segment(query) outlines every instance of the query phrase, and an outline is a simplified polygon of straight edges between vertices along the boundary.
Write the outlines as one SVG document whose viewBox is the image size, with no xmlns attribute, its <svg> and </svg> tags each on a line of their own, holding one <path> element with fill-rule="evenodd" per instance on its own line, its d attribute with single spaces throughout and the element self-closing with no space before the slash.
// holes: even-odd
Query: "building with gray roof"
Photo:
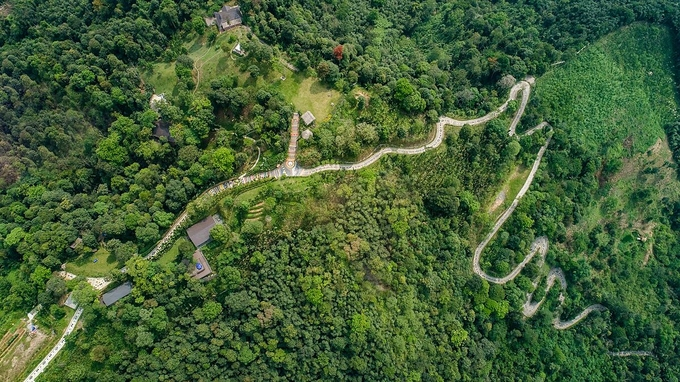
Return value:
<svg viewBox="0 0 680 382">
<path fill-rule="evenodd" d="M 302 118 L 306 126 L 308 126 L 314 122 L 315 120 L 315 118 L 311 111 L 306 111 L 302 116 Z"/>
<path fill-rule="evenodd" d="M 198 248 L 203 245 L 210 241 L 210 231 L 219 221 L 213 216 L 209 216 L 192 226 L 187 229 L 187 233 L 190 239 L 194 245 Z"/>
<path fill-rule="evenodd" d="M 241 19 L 242 15 L 239 6 L 232 7 L 225 4 L 220 11 L 214 13 L 215 22 L 220 32 L 223 32 L 234 27 L 241 25 L 242 21 Z"/>
<path fill-rule="evenodd" d="M 122 284 L 110 291 L 104 294 L 101 299 L 102 301 L 107 307 L 111 305 L 130 294 L 132 289 L 132 283 L 128 281 Z"/>
</svg>

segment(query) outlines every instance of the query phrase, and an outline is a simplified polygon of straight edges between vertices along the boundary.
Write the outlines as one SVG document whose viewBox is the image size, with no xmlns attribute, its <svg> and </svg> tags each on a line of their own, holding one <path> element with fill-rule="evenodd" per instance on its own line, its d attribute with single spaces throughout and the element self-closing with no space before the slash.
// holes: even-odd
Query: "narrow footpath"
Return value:
<svg viewBox="0 0 680 382">
<path fill-rule="evenodd" d="M 83 312 L 83 308 L 77 308 L 76 312 L 70 321 L 61 338 L 59 341 L 48 354 L 40 363 L 29 375 L 23 382 L 33 382 L 41 374 L 51 361 L 65 345 L 65 337 L 72 333 L 76 326 L 79 319 Z"/>
</svg>

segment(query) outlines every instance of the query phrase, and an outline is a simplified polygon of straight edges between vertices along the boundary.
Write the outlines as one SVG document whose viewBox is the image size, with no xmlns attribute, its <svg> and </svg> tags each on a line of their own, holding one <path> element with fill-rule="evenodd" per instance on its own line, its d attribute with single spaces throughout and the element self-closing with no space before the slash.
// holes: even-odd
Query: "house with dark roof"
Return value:
<svg viewBox="0 0 680 382">
<path fill-rule="evenodd" d="M 175 143 L 175 139 L 171 136 L 170 129 L 170 124 L 160 119 L 155 122 L 155 126 L 152 132 L 152 136 L 156 138 L 160 141 L 163 137 L 171 144 Z"/>
<path fill-rule="evenodd" d="M 223 32 L 239 25 L 241 25 L 242 21 L 242 16 L 239 5 L 232 7 L 225 4 L 220 11 L 214 13 L 214 21 L 211 19 L 206 19 L 206 23 L 211 23 L 217 26 L 219 31 Z"/>
<path fill-rule="evenodd" d="M 110 291 L 106 293 L 102 296 L 101 300 L 107 307 L 111 305 L 130 294 L 132 289 L 132 283 L 128 281 L 122 284 Z"/>
<path fill-rule="evenodd" d="M 204 219 L 192 226 L 187 229 L 187 233 L 190 239 L 194 245 L 198 248 L 203 245 L 210 241 L 210 230 L 218 223 L 218 219 L 213 215 L 208 217 Z"/>
<path fill-rule="evenodd" d="M 201 250 L 196 250 L 193 255 L 193 259 L 194 261 L 192 270 L 190 275 L 194 278 L 200 280 L 213 275 L 212 270 L 204 255 Z"/>
</svg>

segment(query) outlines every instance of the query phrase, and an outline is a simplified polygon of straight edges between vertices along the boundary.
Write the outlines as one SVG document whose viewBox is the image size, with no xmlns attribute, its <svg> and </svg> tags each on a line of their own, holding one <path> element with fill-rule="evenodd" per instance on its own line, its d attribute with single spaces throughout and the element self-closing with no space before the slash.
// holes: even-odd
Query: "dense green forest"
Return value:
<svg viewBox="0 0 680 382">
<path fill-rule="evenodd" d="M 485 255 L 485 270 L 501 275 L 523 258 L 533 237 L 546 234 L 552 242 L 547 262 L 561 265 L 570 281 L 564 315 L 571 316 L 591 302 L 609 307 L 568 331 L 555 331 L 550 323 L 558 300 L 553 291 L 536 318 L 523 320 L 520 307 L 538 266 L 505 286 L 490 285 L 470 273 L 470 254 L 494 218 L 485 209 L 515 168 L 529 165 L 546 137 L 540 133 L 514 143 L 501 119 L 478 128 L 451 129 L 442 147 L 417 158 L 393 157 L 357 174 L 332 174 L 250 190 L 253 200 L 239 200 L 239 190 L 218 205 L 227 223 L 205 252 L 219 276 L 206 284 L 186 277 L 186 261 L 192 250 L 180 245 L 180 259 L 160 264 L 140 259 L 198 192 L 243 170 L 253 151 L 244 138 L 248 133 L 275 158 L 284 152 L 288 121 L 294 109 L 281 90 L 231 76 L 219 77 L 201 92 L 191 74 L 194 64 L 183 44 L 189 38 L 218 39 L 201 18 L 222 5 L 192 1 L 10 1 L 0 8 L 0 328 L 38 303 L 52 308 L 67 290 L 52 273 L 63 263 L 95 255 L 131 270 L 125 275 L 114 272 L 113 279 L 134 281 L 134 296 L 107 310 L 93 301 L 93 292 L 69 282 L 85 309 L 82 327 L 41 380 L 314 380 L 676 380 L 679 374 L 678 237 L 680 206 L 673 155 L 679 157 L 680 143 L 674 78 L 680 16 L 676 1 L 434 1 L 375 0 L 349 1 L 264 0 L 240 2 L 245 22 L 262 42 L 247 46 L 252 53 L 241 65 L 255 79 L 281 51 L 299 68 L 342 94 L 337 113 L 302 147 L 305 163 L 356 157 L 374 144 L 423 138 L 438 115 L 479 116 L 498 106 L 515 79 L 542 75 L 522 123 L 526 129 L 545 119 L 553 125 L 553 140 L 531 192 Z M 141 74 L 173 61 L 178 85 L 160 114 L 171 124 L 175 142 L 151 135 L 158 115 L 148 107 L 153 88 Z M 652 350 L 654 357 L 612 358 L 607 351 Z M 272 221 L 248 220 L 248 213 L 259 200 Z M 670 148 L 654 148 L 665 127 Z M 49 307 L 40 314 L 59 320 L 64 313 Z M 358 86 L 370 95 L 370 104 L 354 96 Z"/>
</svg>

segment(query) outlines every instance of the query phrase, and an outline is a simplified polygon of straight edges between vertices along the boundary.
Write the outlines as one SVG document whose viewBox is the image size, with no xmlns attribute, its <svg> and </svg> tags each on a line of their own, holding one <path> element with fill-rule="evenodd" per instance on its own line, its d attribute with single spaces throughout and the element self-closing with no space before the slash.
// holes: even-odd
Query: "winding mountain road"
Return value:
<svg viewBox="0 0 680 382">
<path fill-rule="evenodd" d="M 501 106 L 484 116 L 467 120 L 460 120 L 444 116 L 440 118 L 436 125 L 434 139 L 423 145 L 412 148 L 385 147 L 378 150 L 367 158 L 359 162 L 344 164 L 326 164 L 311 168 L 302 168 L 295 161 L 295 150 L 290 150 L 285 162 L 274 170 L 253 175 L 245 176 L 223 182 L 206 191 L 199 198 L 207 194 L 215 196 L 236 186 L 267 178 L 279 178 L 283 176 L 304 177 L 327 171 L 355 171 L 371 165 L 387 154 L 408 155 L 417 155 L 440 146 L 445 136 L 445 126 L 479 125 L 491 121 L 507 110 L 511 102 L 517 100 L 521 92 L 521 99 L 508 131 L 509 136 L 516 136 L 516 128 L 526 108 L 534 81 L 533 77 L 529 77 L 525 80 L 517 82 L 510 90 L 508 98 Z M 548 238 L 538 237 L 532 244 L 528 255 L 508 275 L 501 277 L 491 276 L 484 272 L 480 265 L 481 256 L 485 248 L 512 214 L 531 185 L 550 142 L 549 137 L 538 153 L 528 177 L 508 209 L 501 214 L 488 234 L 475 250 L 472 267 L 474 273 L 491 283 L 504 284 L 516 278 L 527 264 L 538 254 L 540 266 L 544 263 L 548 248 Z M 176 220 L 168 231 L 146 258 L 153 259 L 172 239 L 176 230 L 185 222 L 188 216 L 185 210 Z M 590 312 L 606 310 L 605 306 L 593 304 L 571 320 L 561 321 L 558 315 L 553 323 L 554 327 L 561 330 L 569 328 L 585 318 Z M 547 291 L 558 281 L 562 290 L 566 289 L 567 283 L 561 268 L 552 268 L 547 275 Z M 533 292 L 528 294 L 522 312 L 528 318 L 534 315 L 544 300 L 532 302 Z M 545 121 L 527 131 L 523 135 L 530 135 L 550 125 Z M 292 127 L 290 148 L 296 146 L 297 130 Z M 533 282 L 535 288 L 538 284 L 540 278 Z M 561 292 L 560 303 L 565 298 Z M 292 126 L 297 123 L 294 117 Z"/>
<path fill-rule="evenodd" d="M 327 171 L 355 171 L 371 165 L 387 154 L 416 155 L 440 146 L 443 141 L 447 125 L 459 127 L 466 125 L 479 125 L 491 121 L 507 110 L 511 102 L 516 101 L 521 91 L 522 97 L 508 130 L 509 136 L 515 136 L 517 127 L 528 102 L 534 77 L 527 77 L 524 81 L 520 81 L 511 88 L 507 101 L 495 110 L 482 117 L 466 120 L 460 120 L 444 116 L 440 117 L 435 129 L 435 135 L 431 141 L 423 145 L 412 148 L 384 147 L 360 162 L 343 164 L 326 164 L 307 169 L 299 166 L 295 160 L 297 144 L 297 115 L 293 121 L 288 156 L 283 164 L 272 170 L 252 175 L 242 175 L 237 178 L 224 181 L 207 190 L 194 200 L 208 196 L 216 196 L 232 188 L 255 181 L 273 178 L 277 179 L 284 176 L 305 177 Z M 538 237 L 530 246 L 529 254 L 506 276 L 498 277 L 489 275 L 482 270 L 480 262 L 483 251 L 511 215 L 531 185 L 550 142 L 549 137 L 539 151 L 527 179 L 511 204 L 496 221 L 491 230 L 475 250 L 472 264 L 473 272 L 486 281 L 497 284 L 504 284 L 516 278 L 527 264 L 538 254 L 540 267 L 544 264 L 549 244 L 547 237 Z M 33 382 L 65 344 L 65 337 L 73 331 L 83 309 L 79 308 L 58 343 L 24 382 Z M 145 257 L 148 261 L 154 259 L 166 246 L 170 245 L 175 233 L 189 217 L 186 208 L 177 218 L 163 237 Z M 588 316 L 591 312 L 607 310 L 603 305 L 593 303 L 572 319 L 565 321 L 561 320 L 559 314 L 553 321 L 553 326 L 559 330 L 568 329 Z M 546 293 L 558 280 L 562 291 L 567 289 L 567 281 L 561 268 L 551 268 L 547 276 Z M 532 317 L 539 309 L 546 297 L 537 302 L 532 301 L 533 292 L 527 294 L 527 298 L 522 309 L 524 317 Z M 632 356 L 648 356 L 653 354 L 646 351 L 621 351 L 607 353 L 611 356 L 627 357 Z M 526 131 L 523 135 L 530 135 L 549 126 L 547 122 L 542 123 Z M 566 297 L 560 292 L 559 300 L 561 305 Z M 542 276 L 532 282 L 535 289 Z M 121 272 L 127 272 L 126 267 L 122 267 Z"/>
</svg>

